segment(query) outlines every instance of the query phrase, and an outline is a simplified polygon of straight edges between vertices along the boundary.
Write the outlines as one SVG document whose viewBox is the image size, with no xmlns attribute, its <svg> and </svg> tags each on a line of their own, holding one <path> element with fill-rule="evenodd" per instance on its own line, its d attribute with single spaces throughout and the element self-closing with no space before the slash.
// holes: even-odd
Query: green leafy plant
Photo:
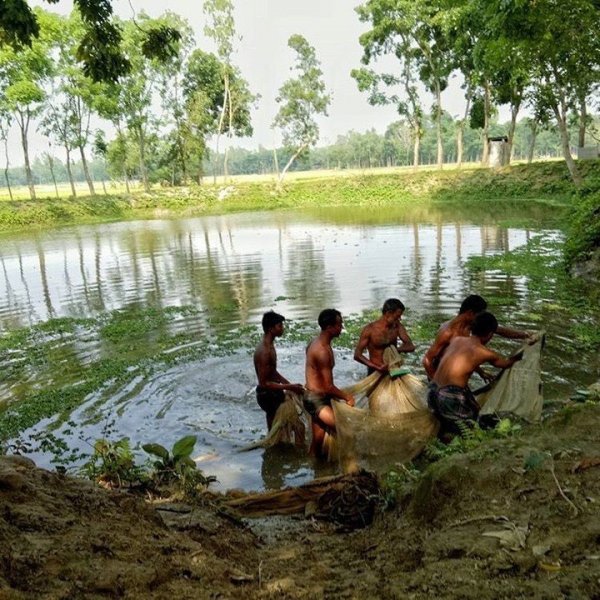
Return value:
<svg viewBox="0 0 600 600">
<path fill-rule="evenodd" d="M 500 420 L 494 429 L 483 429 L 476 423 L 472 424 L 460 423 L 461 435 L 453 438 L 450 443 L 445 444 L 438 439 L 432 440 L 425 449 L 425 455 L 431 461 L 436 461 L 448 456 L 458 453 L 465 453 L 479 447 L 483 442 L 494 439 L 510 437 L 520 432 L 522 428 L 521 425 L 514 423 L 509 419 L 505 418 Z"/>
<path fill-rule="evenodd" d="M 142 447 L 145 452 L 154 456 L 158 459 L 153 462 L 154 470 L 151 478 L 159 485 L 170 485 L 175 484 L 180 486 L 186 494 L 193 494 L 200 487 L 206 487 L 212 482 L 217 480 L 214 476 L 206 476 L 197 468 L 196 464 L 190 456 L 197 440 L 197 436 L 191 435 L 182 438 L 175 443 L 170 453 L 163 445 L 155 443 L 144 444 Z"/>
<path fill-rule="evenodd" d="M 90 479 L 111 487 L 121 487 L 145 481 L 146 475 L 143 468 L 135 464 L 134 456 L 128 438 L 124 437 L 114 442 L 106 439 L 97 439 L 93 447 L 94 451 L 89 460 L 82 466 L 82 472 Z"/>
</svg>

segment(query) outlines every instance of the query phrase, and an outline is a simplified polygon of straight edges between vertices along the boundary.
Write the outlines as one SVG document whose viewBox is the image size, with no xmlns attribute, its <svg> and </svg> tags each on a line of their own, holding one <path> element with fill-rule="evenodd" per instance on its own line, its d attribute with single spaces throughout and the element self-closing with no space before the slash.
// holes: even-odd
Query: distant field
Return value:
<svg viewBox="0 0 600 600">
<path fill-rule="evenodd" d="M 335 169 L 289 172 L 286 176 L 285 181 L 295 181 L 307 179 L 332 178 L 350 178 L 367 174 L 372 175 L 402 173 L 408 173 L 414 170 L 412 166 L 401 166 L 399 167 L 378 167 L 367 169 Z M 220 176 L 216 178 L 217 185 L 222 186 L 227 184 L 246 183 L 275 183 L 276 179 L 275 174 L 250 174 L 248 175 L 234 175 L 229 177 L 227 182 Z M 38 199 L 57 198 L 56 190 L 53 184 L 40 184 L 35 187 Z M 120 181 L 105 182 L 107 193 L 118 195 L 126 193 L 126 188 L 124 183 Z M 27 186 L 17 186 L 12 188 L 14 200 L 29 200 L 29 190 Z M 58 197 L 67 199 L 71 196 L 71 189 L 69 183 L 59 183 L 58 188 Z M 75 187 L 78 196 L 89 196 L 89 190 L 85 182 L 76 182 Z M 129 186 L 132 193 L 143 192 L 143 188 L 139 182 L 133 181 Z M 462 170 L 469 170 L 481 168 L 481 163 L 463 163 Z M 0 201 L 10 200 L 7 188 L 0 186 Z M 418 172 L 431 171 L 437 170 L 437 165 L 422 165 L 418 167 Z M 97 194 L 103 194 L 104 190 L 101 182 L 94 182 L 95 189 Z M 213 179 L 212 175 L 206 175 L 203 186 L 213 186 Z M 455 163 L 446 163 L 443 170 L 452 171 L 457 170 Z M 164 188 L 158 184 L 154 184 L 151 189 L 155 191 Z M 526 161 L 513 161 L 513 164 L 522 164 Z M 546 159 L 550 161 L 555 161 L 560 159 Z"/>
</svg>

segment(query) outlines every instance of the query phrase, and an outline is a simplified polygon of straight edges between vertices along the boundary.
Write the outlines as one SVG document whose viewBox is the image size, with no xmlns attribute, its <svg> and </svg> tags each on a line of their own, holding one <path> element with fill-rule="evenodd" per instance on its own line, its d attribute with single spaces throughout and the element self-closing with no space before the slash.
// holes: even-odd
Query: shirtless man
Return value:
<svg viewBox="0 0 600 600">
<path fill-rule="evenodd" d="M 262 320 L 262 326 L 264 333 L 262 340 L 257 346 L 254 355 L 254 364 L 258 382 L 256 389 L 257 402 L 266 415 L 268 431 L 271 428 L 276 411 L 284 400 L 284 391 L 288 390 L 302 396 L 304 389 L 301 384 L 292 384 L 277 371 L 277 357 L 274 343 L 275 338 L 283 336 L 285 317 L 272 311 L 264 313 Z"/>
<path fill-rule="evenodd" d="M 388 346 L 393 345 L 397 347 L 398 352 L 413 352 L 415 347 L 400 320 L 405 309 L 404 304 L 396 298 L 392 298 L 385 301 L 382 310 L 382 316 L 377 320 L 366 325 L 362 331 L 354 355 L 355 360 L 367 366 L 369 375 L 376 371 L 387 373 L 388 369 L 383 360 L 383 353 Z M 365 348 L 368 353 L 368 359 L 364 354 Z M 398 340 L 402 342 L 398 346 Z"/>
<path fill-rule="evenodd" d="M 306 381 L 306 389 L 304 397 L 304 406 L 311 417 L 312 423 L 312 442 L 310 450 L 312 455 L 323 456 L 323 443 L 326 431 L 335 431 L 335 419 L 331 403 L 333 398 L 345 401 L 350 406 L 354 406 L 355 401 L 352 395 L 336 387 L 333 380 L 333 369 L 335 365 L 334 355 L 331 345 L 333 339 L 338 337 L 342 330 L 342 317 L 339 311 L 332 309 L 324 309 L 318 317 L 318 323 L 321 329 L 319 336 L 312 340 L 307 348 L 305 373 Z"/>
<path fill-rule="evenodd" d="M 510 358 L 503 358 L 485 346 L 491 340 L 498 327 L 496 318 L 490 312 L 481 312 L 473 320 L 470 337 L 456 336 L 450 341 L 441 359 L 429 386 L 428 397 L 428 405 L 440 421 L 441 425 L 440 434 L 461 434 L 460 422 L 467 423 L 478 420 L 479 406 L 468 386 L 469 379 L 475 370 L 486 362 L 498 368 L 507 369 L 523 357 L 522 351 Z"/>
<path fill-rule="evenodd" d="M 433 343 L 424 356 L 422 363 L 430 380 L 434 377 L 435 372 L 444 352 L 452 340 L 458 336 L 469 336 L 473 322 L 478 314 L 486 310 L 488 303 L 479 295 L 470 295 L 462 303 L 458 315 L 449 321 L 441 325 Z M 514 339 L 533 340 L 532 334 L 524 331 L 498 326 L 496 333 L 504 338 Z M 492 377 L 479 368 L 475 370 L 486 382 Z"/>
</svg>

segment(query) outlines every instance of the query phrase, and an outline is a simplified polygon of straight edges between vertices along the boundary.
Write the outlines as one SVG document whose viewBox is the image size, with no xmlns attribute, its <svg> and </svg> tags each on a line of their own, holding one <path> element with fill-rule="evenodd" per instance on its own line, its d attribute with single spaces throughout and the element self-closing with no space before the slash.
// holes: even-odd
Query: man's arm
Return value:
<svg viewBox="0 0 600 600">
<path fill-rule="evenodd" d="M 292 384 L 280 375 L 277 370 L 273 371 L 269 354 L 263 348 L 255 353 L 254 360 L 258 381 L 258 385 L 266 389 L 275 391 L 279 390 L 283 391 L 288 390 L 298 394 L 303 394 L 303 386 L 299 384 Z"/>
<path fill-rule="evenodd" d="M 526 331 L 514 329 L 498 325 L 496 332 L 497 335 L 510 339 L 527 339 L 531 337 L 530 333 Z"/>
<path fill-rule="evenodd" d="M 319 372 L 323 387 L 320 391 L 330 396 L 344 400 L 350 406 L 354 406 L 354 397 L 348 393 L 335 386 L 333 379 L 333 365 L 332 352 L 322 349 L 315 351 L 312 357 L 314 368 Z"/>
<path fill-rule="evenodd" d="M 354 360 L 370 368 L 383 373 L 387 373 L 387 366 L 383 365 L 384 366 L 377 365 L 367 358 L 364 353 L 370 341 L 370 326 L 363 327 L 360 337 L 354 353 Z"/>
<path fill-rule="evenodd" d="M 447 328 L 437 335 L 431 347 L 429 348 L 424 357 L 422 363 L 429 378 L 433 379 L 435 373 L 436 367 L 434 364 L 435 359 L 444 351 L 449 344 L 451 339 L 450 333 Z"/>
<path fill-rule="evenodd" d="M 399 346 L 397 343 L 397 348 L 398 352 L 402 352 L 407 353 L 415 351 L 415 347 L 404 326 L 400 322 L 398 325 L 398 337 L 402 342 Z"/>
<path fill-rule="evenodd" d="M 519 361 L 523 359 L 523 350 L 520 351 L 508 358 L 504 358 L 489 349 L 488 352 L 489 354 L 485 362 L 488 362 L 494 366 L 501 369 L 505 369 L 509 368 Z"/>
</svg>

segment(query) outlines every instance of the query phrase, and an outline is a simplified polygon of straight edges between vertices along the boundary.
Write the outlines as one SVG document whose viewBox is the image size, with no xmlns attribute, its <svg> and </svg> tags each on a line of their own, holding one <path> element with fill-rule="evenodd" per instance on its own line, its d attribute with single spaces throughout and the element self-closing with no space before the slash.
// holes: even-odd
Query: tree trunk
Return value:
<svg viewBox="0 0 600 600">
<path fill-rule="evenodd" d="M 83 170 L 84 174 L 91 196 L 95 196 L 95 189 L 90 175 L 83 144 L 79 146 L 79 147 Z"/>
<path fill-rule="evenodd" d="M 563 155 L 574 183 L 577 188 L 580 188 L 583 183 L 582 177 L 578 170 L 570 151 L 570 145 L 568 128 L 567 123 L 567 115 L 566 102 L 563 101 L 561 107 L 555 105 L 552 107 L 558 124 L 561 137 L 561 146 Z"/>
<path fill-rule="evenodd" d="M 276 148 L 274 146 L 273 151 L 274 160 L 275 174 L 278 180 L 279 177 L 279 166 L 277 152 Z"/>
<path fill-rule="evenodd" d="M 10 200 L 13 201 L 12 189 L 10 184 L 9 173 L 8 173 L 10 165 L 8 151 L 8 141 L 7 137 L 4 138 L 5 156 L 6 160 L 5 163 L 4 174 Z"/>
<path fill-rule="evenodd" d="M 66 167 L 69 180 L 71 189 L 72 195 L 75 199 L 76 195 L 76 190 L 72 173 L 71 167 L 70 148 L 65 146 L 66 152 Z"/>
<path fill-rule="evenodd" d="M 463 120 L 459 124 L 457 132 L 457 157 L 456 161 L 458 170 L 462 167 L 463 155 L 464 147 L 463 143 L 464 135 L 464 131 L 465 125 L 469 115 L 472 96 L 472 89 L 470 85 L 467 90 L 466 99 L 466 104 L 464 116 Z"/>
<path fill-rule="evenodd" d="M 443 169 L 443 146 L 442 137 L 441 118 L 442 114 L 441 101 L 441 94 L 440 83 L 436 79 L 436 121 L 437 143 L 437 165 L 439 169 Z"/>
<path fill-rule="evenodd" d="M 298 149 L 291 157 L 281 173 L 279 177 L 278 183 L 280 186 L 288 170 L 296 158 L 300 155 L 302 151 L 309 146 L 306 144 L 302 144 Z"/>
<path fill-rule="evenodd" d="M 128 194 L 132 193 L 130 192 L 129 179 L 126 166 L 123 167 L 123 172 L 124 180 L 126 188 L 127 194 Z"/>
<path fill-rule="evenodd" d="M 18 122 L 21 133 L 22 148 L 23 148 L 26 175 L 30 196 L 32 200 L 36 200 L 36 195 L 32 172 L 31 169 L 29 157 L 27 133 L 29 117 L 26 118 L 23 116 Z"/>
<path fill-rule="evenodd" d="M 528 164 L 532 164 L 537 134 L 538 121 L 534 119 L 531 131 L 532 135 L 529 148 L 528 155 L 528 161 L 527 159 Z"/>
<path fill-rule="evenodd" d="M 488 81 L 486 79 L 484 86 L 484 116 L 483 141 L 482 166 L 489 166 L 489 146 L 488 141 L 490 121 L 491 104 L 490 97 L 490 86 Z"/>
<path fill-rule="evenodd" d="M 512 156 L 512 152 L 514 139 L 514 135 L 516 127 L 517 118 L 520 108 L 521 101 L 520 100 L 514 104 L 511 104 L 511 118 L 508 135 L 508 149 L 507 147 L 508 155 L 507 164 L 510 164 Z"/>
<path fill-rule="evenodd" d="M 103 191 L 105 195 L 109 195 L 108 194 L 106 187 L 104 178 L 102 178 L 101 183 L 102 183 Z"/>
<path fill-rule="evenodd" d="M 229 144 L 225 150 L 224 149 L 223 170 L 224 182 L 226 183 L 228 180 L 229 175 L 228 172 L 228 162 Z"/>
<path fill-rule="evenodd" d="M 49 155 L 48 156 L 48 164 L 55 189 L 56 198 L 59 199 L 59 193 L 57 184 L 54 172 L 54 162 L 53 158 Z"/>
<path fill-rule="evenodd" d="M 582 148 L 585 146 L 585 142 L 587 122 L 587 112 L 586 99 L 584 95 L 579 101 L 580 105 L 579 118 L 578 147 Z"/>
<path fill-rule="evenodd" d="M 417 170 L 419 163 L 420 141 L 420 132 L 418 129 L 415 131 L 415 135 L 413 145 L 413 170 Z"/>
<path fill-rule="evenodd" d="M 140 126 L 138 129 L 139 152 L 140 166 L 140 171 L 145 191 L 149 193 L 150 189 L 145 161 L 145 139 L 144 132 Z"/>
</svg>

